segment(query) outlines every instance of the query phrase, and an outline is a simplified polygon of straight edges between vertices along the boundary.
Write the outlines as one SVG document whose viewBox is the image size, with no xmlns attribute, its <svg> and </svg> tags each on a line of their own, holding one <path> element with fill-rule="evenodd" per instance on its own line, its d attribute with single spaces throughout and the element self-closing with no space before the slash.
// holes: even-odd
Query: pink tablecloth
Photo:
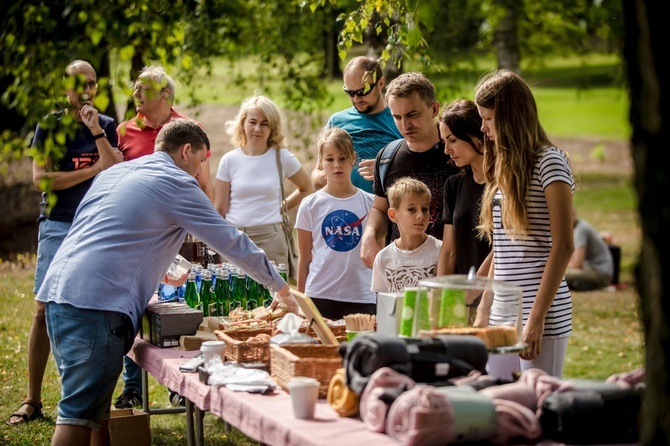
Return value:
<svg viewBox="0 0 670 446">
<path fill-rule="evenodd" d="M 302 420 L 294 418 L 289 394 L 280 389 L 271 395 L 261 395 L 230 391 L 224 388 L 211 387 L 200 382 L 196 373 L 183 373 L 179 371 L 179 365 L 196 354 L 198 351 L 186 351 L 169 348 L 160 348 L 138 338 L 129 354 L 135 362 L 156 378 L 159 383 L 179 393 L 192 402 L 199 408 L 218 416 L 254 440 L 268 445 L 305 446 L 339 446 L 352 444 L 387 445 L 397 446 L 399 444 L 387 435 L 371 432 L 359 419 L 341 418 L 322 398 L 317 404 L 315 418 L 311 420 Z"/>
</svg>

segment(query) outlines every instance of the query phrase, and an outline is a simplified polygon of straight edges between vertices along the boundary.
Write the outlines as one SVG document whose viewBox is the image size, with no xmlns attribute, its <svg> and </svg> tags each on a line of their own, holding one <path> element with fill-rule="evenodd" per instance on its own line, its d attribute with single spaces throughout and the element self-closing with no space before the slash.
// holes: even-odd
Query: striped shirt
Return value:
<svg viewBox="0 0 670 446">
<path fill-rule="evenodd" d="M 527 321 L 538 291 L 552 245 L 548 207 L 544 191 L 547 186 L 556 181 L 560 181 L 570 184 L 574 194 L 574 181 L 566 156 L 556 148 L 550 147 L 541 151 L 534 169 L 526 205 L 529 224 L 528 235 L 513 240 L 503 231 L 501 205 L 505 201 L 499 190 L 494 197 L 493 210 L 494 229 L 493 238 L 495 274 L 494 278 L 518 285 L 523 289 L 523 303 L 522 309 L 524 326 Z M 572 332 L 572 304 L 571 295 L 564 277 L 545 318 L 544 338 L 567 338 Z"/>
</svg>

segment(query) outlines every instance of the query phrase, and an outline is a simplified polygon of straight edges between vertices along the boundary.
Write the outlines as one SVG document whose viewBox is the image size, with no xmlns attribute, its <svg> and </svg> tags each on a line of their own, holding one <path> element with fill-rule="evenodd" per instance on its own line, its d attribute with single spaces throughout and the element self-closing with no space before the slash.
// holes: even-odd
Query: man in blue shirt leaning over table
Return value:
<svg viewBox="0 0 670 446">
<path fill-rule="evenodd" d="M 153 154 L 116 165 L 100 174 L 80 204 L 71 229 L 54 258 L 36 300 L 46 303 L 47 327 L 53 353 L 59 370 L 62 392 L 52 444 L 74 446 L 109 442 L 108 419 L 114 389 L 123 366 L 123 357 L 130 349 L 148 302 L 182 244 L 186 234 L 191 233 L 239 266 L 257 281 L 276 293 L 276 300 L 294 307 L 287 284 L 275 270 L 263 252 L 249 238 L 221 217 L 196 181 L 209 146 L 208 137 L 197 123 L 184 119 L 176 119 L 165 125 L 158 135 Z"/>
</svg>

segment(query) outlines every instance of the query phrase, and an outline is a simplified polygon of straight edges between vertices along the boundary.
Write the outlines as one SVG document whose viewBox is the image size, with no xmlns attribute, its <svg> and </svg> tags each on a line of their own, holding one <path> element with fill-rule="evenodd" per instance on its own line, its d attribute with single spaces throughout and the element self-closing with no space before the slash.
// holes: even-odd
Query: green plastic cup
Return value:
<svg viewBox="0 0 670 446">
<path fill-rule="evenodd" d="M 441 295 L 439 319 L 438 323 L 440 327 L 453 326 L 468 326 L 468 312 L 465 304 L 464 295 L 464 291 L 460 289 L 444 288 Z"/>
<path fill-rule="evenodd" d="M 417 298 L 419 288 L 406 288 L 403 303 L 401 316 L 400 331 L 399 335 L 402 337 L 411 337 L 413 334 L 413 330 Z"/>
</svg>

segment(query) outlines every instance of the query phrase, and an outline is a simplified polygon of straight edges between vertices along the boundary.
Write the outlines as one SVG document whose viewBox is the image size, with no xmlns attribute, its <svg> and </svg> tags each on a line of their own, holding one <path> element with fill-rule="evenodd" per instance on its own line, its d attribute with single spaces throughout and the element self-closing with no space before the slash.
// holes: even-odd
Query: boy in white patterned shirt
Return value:
<svg viewBox="0 0 670 446">
<path fill-rule="evenodd" d="M 388 213 L 389 219 L 397 225 L 400 237 L 380 251 L 374 260 L 371 291 L 380 292 L 402 292 L 407 287 L 416 287 L 420 280 L 435 276 L 442 241 L 425 233 L 430 219 L 430 210 L 431 192 L 423 182 L 409 177 L 403 177 L 395 181 L 388 191 L 389 206 Z"/>
</svg>

